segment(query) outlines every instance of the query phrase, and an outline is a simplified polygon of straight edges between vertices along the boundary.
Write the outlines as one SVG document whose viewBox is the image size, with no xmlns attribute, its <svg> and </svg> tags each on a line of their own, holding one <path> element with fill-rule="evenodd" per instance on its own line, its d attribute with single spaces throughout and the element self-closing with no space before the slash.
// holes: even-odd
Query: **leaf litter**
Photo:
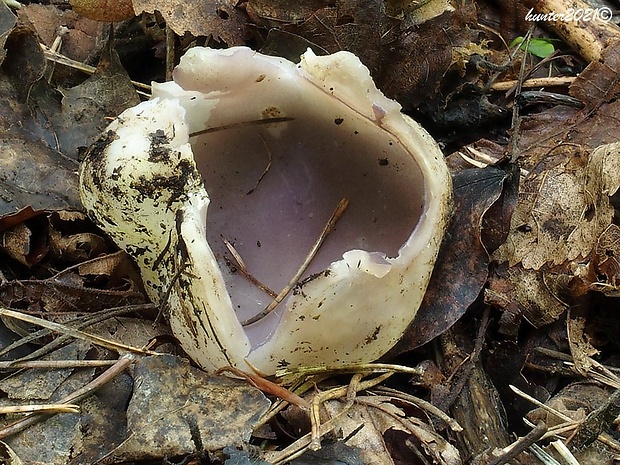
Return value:
<svg viewBox="0 0 620 465">
<path fill-rule="evenodd" d="M 73 398 L 80 412 L 23 418 L 14 412 L 5 421 L 29 426 L 5 439 L 5 456 L 15 463 L 106 463 L 189 456 L 216 463 L 267 463 L 278 455 L 251 448 L 262 437 L 285 450 L 285 433 L 297 437 L 308 431 L 305 447 L 297 442 L 297 463 L 323 463 L 345 458 L 350 463 L 497 463 L 514 456 L 522 463 L 537 463 L 536 454 L 574 456 L 599 463 L 614 455 L 613 418 L 617 403 L 610 390 L 620 388 L 615 372 L 619 250 L 617 187 L 620 181 L 618 145 L 618 31 L 611 26 L 585 44 L 558 29 L 577 54 L 552 57 L 531 75 L 553 80 L 561 67 L 579 75 L 568 89 L 557 89 L 582 102 L 582 108 L 566 107 L 541 94 L 537 104 L 520 107 L 518 99 L 490 92 L 494 80 L 517 81 L 519 64 L 533 65 L 538 60 L 522 50 L 510 58 L 505 44 L 528 30 L 523 4 L 493 8 L 481 1 L 476 8 L 431 1 L 424 12 L 414 2 L 353 0 L 300 2 L 254 0 L 193 2 L 134 0 L 132 5 L 141 18 L 112 26 L 116 47 L 108 40 L 110 28 L 49 5 L 29 4 L 15 16 L 3 2 L 0 6 L 0 96 L 0 142 L 2 149 L 0 228 L 1 235 L 0 300 L 3 306 L 34 316 L 25 323 L 3 316 L 3 322 L 20 336 L 2 332 L 3 360 L 49 364 L 14 371 L 0 380 L 3 403 L 48 404 Z M 399 389 L 370 386 L 360 392 L 339 373 L 301 375 L 275 380 L 316 404 L 314 425 L 302 409 L 298 425 L 281 401 L 261 420 L 269 404 L 261 392 L 242 381 L 204 374 L 175 355 L 128 355 L 151 343 L 174 353 L 168 329 L 151 323 L 160 311 L 146 301 L 136 269 L 80 212 L 75 172 L 82 152 L 116 114 L 139 100 L 129 73 L 137 55 L 120 44 L 128 30 L 144 47 L 153 78 L 160 78 L 186 48 L 197 43 L 221 47 L 244 44 L 293 59 L 308 46 L 321 53 L 347 49 L 360 55 L 385 93 L 423 122 L 447 150 L 457 186 L 453 221 L 419 317 L 389 357 L 413 370 L 378 381 Z M 412 391 L 445 410 L 449 423 L 402 400 Z M 87 65 L 98 64 L 91 79 L 57 62 L 62 53 Z M 545 429 L 564 438 L 573 451 L 546 440 Z M 526 413 L 551 398 L 546 417 Z M 537 395 L 540 401 L 510 388 L 512 382 Z M 50 320 L 49 330 L 37 327 L 37 316 Z M 517 109 L 517 125 L 511 128 L 508 115 Z M 87 395 L 70 396 L 94 382 Z M 323 456 L 304 449 L 321 444 Z M 462 169 L 466 159 L 475 161 L 477 168 Z M 522 437 L 511 448 L 510 431 Z M 455 417 L 464 430 L 448 428 Z M 571 414 L 575 400 L 581 400 L 577 416 Z M 537 446 L 528 447 L 528 427 Z"/>
</svg>

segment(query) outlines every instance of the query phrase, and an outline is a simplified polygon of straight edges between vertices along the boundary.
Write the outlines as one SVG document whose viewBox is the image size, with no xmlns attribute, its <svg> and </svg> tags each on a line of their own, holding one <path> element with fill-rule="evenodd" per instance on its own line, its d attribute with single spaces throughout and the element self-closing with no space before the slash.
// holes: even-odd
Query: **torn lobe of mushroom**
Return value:
<svg viewBox="0 0 620 465">
<path fill-rule="evenodd" d="M 84 203 L 92 214 L 139 263 L 152 297 L 161 297 L 165 287 L 170 288 L 171 326 L 190 355 L 207 369 L 229 363 L 244 368 L 243 358 L 268 373 L 283 365 L 371 361 L 393 346 L 415 314 L 428 280 L 449 211 L 450 179 L 438 148 L 425 132 L 400 114 L 398 104 L 385 98 L 375 87 L 366 68 L 352 55 L 344 52 L 321 58 L 307 52 L 298 66 L 283 59 L 263 56 L 243 47 L 217 51 L 199 48 L 190 50 L 176 70 L 174 82 L 154 85 L 154 100 L 121 115 L 115 130 L 119 138 L 102 151 L 108 175 L 118 170 L 122 157 L 110 155 L 115 144 L 140 152 L 140 143 L 125 141 L 123 120 L 141 119 L 145 132 L 149 118 L 157 122 L 149 134 L 150 166 L 136 172 L 167 176 L 156 151 L 162 149 L 163 164 L 178 170 L 184 163 L 195 163 L 199 173 L 176 179 L 177 187 L 142 201 L 154 205 L 138 214 L 127 213 L 117 221 L 112 210 L 103 213 L 89 198 L 100 188 L 87 177 L 97 163 L 87 160 L 82 170 Z M 263 311 L 297 272 L 341 199 L 349 201 L 347 207 L 288 296 L 270 314 L 242 330 L 238 323 Z M 136 240 L 114 228 L 124 220 L 140 224 L 140 213 L 149 221 L 161 236 L 148 252 L 157 259 L 136 253 Z M 174 229 L 154 219 L 163 202 L 184 212 Z M 128 155 L 126 163 L 136 165 L 137 155 Z M 189 262 L 188 270 L 180 270 L 180 261 Z"/>
</svg>

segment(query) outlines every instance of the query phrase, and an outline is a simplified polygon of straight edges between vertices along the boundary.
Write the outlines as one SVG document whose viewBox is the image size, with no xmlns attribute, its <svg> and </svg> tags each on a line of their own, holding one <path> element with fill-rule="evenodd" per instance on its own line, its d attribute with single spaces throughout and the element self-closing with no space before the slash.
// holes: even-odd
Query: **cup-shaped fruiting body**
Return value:
<svg viewBox="0 0 620 465">
<path fill-rule="evenodd" d="M 269 375 L 279 367 L 330 366 L 376 360 L 397 342 L 414 317 L 423 297 L 449 216 L 451 179 L 438 146 L 417 123 L 400 113 L 400 106 L 377 90 L 366 67 L 350 52 L 318 57 L 309 50 L 297 65 L 282 58 L 265 56 L 243 47 L 218 50 L 197 47 L 188 51 L 174 72 L 174 82 L 153 85 L 153 99 L 123 112 L 91 148 L 81 168 L 81 199 L 90 216 L 138 263 L 149 296 L 166 310 L 172 331 L 190 357 L 207 370 L 232 365 L 247 370 L 247 363 Z"/>
</svg>

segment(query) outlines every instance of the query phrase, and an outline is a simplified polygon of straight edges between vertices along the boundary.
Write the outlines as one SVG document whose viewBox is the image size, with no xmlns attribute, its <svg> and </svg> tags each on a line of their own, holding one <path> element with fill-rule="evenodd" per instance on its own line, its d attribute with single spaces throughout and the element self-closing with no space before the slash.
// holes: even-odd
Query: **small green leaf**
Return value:
<svg viewBox="0 0 620 465">
<path fill-rule="evenodd" d="M 553 39 L 539 38 L 530 39 L 529 46 L 526 51 L 526 42 L 523 37 L 519 36 L 514 39 L 510 44 L 510 48 L 520 45 L 521 50 L 525 51 L 531 54 L 540 58 L 545 58 L 552 54 L 555 50 L 555 46 L 553 44 Z"/>
</svg>

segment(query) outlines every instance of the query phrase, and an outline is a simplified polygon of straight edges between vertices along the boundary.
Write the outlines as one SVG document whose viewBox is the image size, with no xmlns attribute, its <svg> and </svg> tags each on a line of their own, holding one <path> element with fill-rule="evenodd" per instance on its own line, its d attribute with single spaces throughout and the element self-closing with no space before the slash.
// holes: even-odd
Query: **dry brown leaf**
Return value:
<svg viewBox="0 0 620 465">
<path fill-rule="evenodd" d="M 530 171 L 545 160 L 560 144 L 573 144 L 591 151 L 601 146 L 618 142 L 618 136 L 616 128 L 617 122 L 620 118 L 620 100 L 616 100 L 610 103 L 603 104 L 593 113 L 586 112 L 581 109 L 571 108 L 563 106 L 555 106 L 541 112 L 523 117 L 520 127 L 520 133 L 518 144 L 519 161 L 522 168 Z"/>
<path fill-rule="evenodd" d="M 382 2 L 377 0 L 338 0 L 331 5 L 318 10 L 313 14 L 302 24 L 296 27 L 289 27 L 285 29 L 300 35 L 330 53 L 345 50 L 355 53 L 370 70 L 372 75 L 376 75 L 380 67 L 382 25 L 385 21 Z"/>
<path fill-rule="evenodd" d="M 589 154 L 581 147 L 567 144 L 559 146 L 528 175 L 520 189 L 520 200 L 512 217 L 508 240 L 494 253 L 493 258 L 500 263 L 507 261 L 512 266 L 521 262 L 523 267 L 537 270 L 546 265 L 560 265 L 575 259 L 588 256 L 595 247 L 598 237 L 609 225 L 613 216 L 613 210 L 608 199 L 618 188 L 620 181 L 620 143 L 598 147 Z"/>
<path fill-rule="evenodd" d="M 541 271 L 527 270 L 519 266 L 509 268 L 502 266 L 492 275 L 484 294 L 486 303 L 502 310 L 503 312 L 499 322 L 499 330 L 503 335 L 516 337 L 523 318 L 535 327 L 539 328 L 554 321 L 569 307 L 561 300 L 553 278 L 558 277 L 550 273 L 546 273 Z"/>
<path fill-rule="evenodd" d="M 504 238 L 506 233 L 491 230 L 499 227 L 499 223 L 506 222 L 514 206 L 515 200 L 514 174 L 492 167 L 481 169 L 471 169 L 463 170 L 453 175 L 454 195 L 454 213 L 446 235 L 449 239 L 442 245 L 428 288 L 416 317 L 399 342 L 388 354 L 388 358 L 413 349 L 429 341 L 450 328 L 465 312 L 470 305 L 477 299 L 487 280 L 489 272 L 489 255 L 481 236 L 486 227 L 486 237 L 494 236 Z M 485 221 L 485 216 L 493 207 L 497 222 Z"/>
<path fill-rule="evenodd" d="M 248 441 L 254 425 L 270 404 L 261 392 L 243 382 L 208 375 L 190 366 L 188 360 L 166 355 L 138 359 L 131 374 L 122 373 L 85 400 L 80 401 L 80 413 L 55 415 L 30 427 L 21 433 L 5 440 L 26 463 L 89 465 L 93 463 L 117 463 L 113 457 L 155 458 L 161 460 L 167 457 L 215 451 L 227 446 L 237 446 Z M 94 368 L 53 370 L 30 369 L 17 376 L 0 382 L 0 388 L 28 403 L 57 400 L 82 387 L 93 378 L 94 372 Z M 67 360 L 84 358 L 88 344 L 77 342 L 50 354 L 49 359 Z M 15 419 L 6 417 L 0 422 L 4 425 Z"/>
<path fill-rule="evenodd" d="M 36 36 L 28 27 L 17 24 L 10 32 L 6 40 L 6 57 L 3 63 L 2 69 L 16 90 L 19 103 L 26 103 L 30 97 L 35 84 L 43 78 L 46 68 L 46 60 L 40 47 L 39 39 Z M 27 126 L 19 129 L 32 129 Z M 13 104 L 8 107 L 12 110 L 13 105 L 17 105 Z"/>
<path fill-rule="evenodd" d="M 547 406 L 576 421 L 583 420 L 587 414 L 594 410 L 604 403 L 609 394 L 606 390 L 593 383 L 577 382 L 568 385 L 545 403 Z M 535 424 L 539 421 L 544 421 L 549 428 L 561 424 L 566 421 L 540 407 L 529 412 L 526 417 L 530 421 Z"/>
<path fill-rule="evenodd" d="M 610 399 L 610 392 L 591 382 L 576 382 L 570 384 L 561 390 L 545 403 L 546 406 L 575 421 L 575 429 L 569 430 L 563 436 L 568 436 L 582 427 L 590 435 L 596 437 L 599 428 L 607 429 L 610 422 L 588 420 L 586 416 L 596 414 L 597 409 L 604 407 Z M 581 465 L 589 465 L 612 464 L 617 454 L 614 450 L 613 445 L 607 446 L 601 442 L 597 442 L 585 448 L 583 444 L 571 444 L 571 450 L 577 462 Z M 533 423 L 543 420 L 549 428 L 562 425 L 566 426 L 567 421 L 540 407 L 529 412 L 525 417 Z M 552 446 L 547 446 L 543 448 L 548 454 L 557 459 L 559 463 L 565 463 Z"/>
<path fill-rule="evenodd" d="M 36 269 L 40 272 L 61 263 L 65 265 L 78 263 L 99 256 L 105 252 L 109 246 L 101 235 L 93 231 L 92 225 L 86 218 L 85 214 L 77 211 L 57 211 L 50 213 L 45 211 L 35 212 L 30 207 L 15 214 L 0 218 L 0 248 L 3 252 L 14 260 L 28 267 L 39 264 L 43 267 Z M 131 264 L 123 263 L 127 268 L 131 268 Z"/>
<path fill-rule="evenodd" d="M 221 376 L 210 376 L 192 367 L 186 359 L 164 355 L 137 360 L 134 369 L 134 391 L 127 409 L 127 439 L 99 463 L 104 464 L 135 460 L 158 459 L 207 451 L 215 451 L 231 445 L 240 445 L 249 440 L 253 428 L 259 418 L 268 408 L 269 402 L 261 392 L 243 382 L 231 380 Z"/>
<path fill-rule="evenodd" d="M 404 30 L 395 36 L 392 42 L 383 47 L 388 52 L 381 57 L 384 65 L 378 79 L 378 85 L 386 95 L 399 101 L 406 110 L 428 105 L 437 97 L 448 71 L 455 66 L 453 49 L 460 46 L 460 51 L 476 40 L 475 25 L 477 21 L 475 8 L 470 5 L 459 5 L 454 12 L 444 14 L 426 22 L 423 26 Z M 477 97 L 470 105 L 480 101 L 480 96 Z M 445 105 L 445 96 L 440 99 Z M 445 112 L 445 106 L 441 110 Z"/>
<path fill-rule="evenodd" d="M 3 61 L 6 54 L 4 46 L 7 37 L 9 33 L 14 27 L 16 22 L 16 18 L 9 8 L 4 2 L 0 2 L 0 65 Z"/>
<path fill-rule="evenodd" d="M 22 371 L 0 381 L 0 390 L 6 394 L 10 400 L 25 400 L 34 403 L 42 401 L 48 401 L 53 398 L 54 394 L 73 372 L 73 368 L 52 370 L 44 369 L 38 369 L 31 368 Z M 75 341 L 47 355 L 40 358 L 40 360 L 54 361 L 55 360 L 83 360 L 89 350 L 90 344 L 84 341 Z M 57 395 L 54 399 L 58 399 Z"/>
<path fill-rule="evenodd" d="M 114 317 L 84 328 L 85 332 L 122 344 L 138 348 L 143 347 L 154 338 L 171 334 L 169 328 L 161 324 L 155 324 L 151 321 L 143 318 Z M 157 348 L 157 352 L 171 353 L 171 350 L 162 350 L 165 349 L 172 349 L 172 345 L 166 344 Z"/>
<path fill-rule="evenodd" d="M 592 285 L 593 288 L 602 292 L 607 295 L 616 297 L 620 296 L 620 228 L 615 224 L 611 224 L 601 235 L 598 239 L 593 259 L 593 264 L 595 273 L 598 279 Z"/>
<path fill-rule="evenodd" d="M 586 377 L 591 369 L 595 366 L 591 357 L 600 353 L 589 341 L 585 331 L 586 325 L 586 321 L 584 317 L 580 316 L 574 316 L 570 313 L 566 323 L 570 351 L 573 358 L 574 366 L 576 371 Z"/>
<path fill-rule="evenodd" d="M 10 257 L 24 265 L 29 266 L 36 262 L 36 254 L 32 254 L 31 241 L 32 231 L 23 223 L 2 233 L 1 240 L 1 244 L 0 248 Z"/>
<path fill-rule="evenodd" d="M 76 450 L 81 446 L 81 437 L 92 426 L 92 433 L 96 434 L 93 418 L 103 406 L 99 403 L 95 408 L 89 408 L 87 402 L 82 404 L 82 414 L 62 414 L 51 416 L 43 421 L 30 426 L 27 430 L 4 440 L 26 464 L 64 464 L 69 463 Z M 67 370 L 70 374 L 58 384 L 54 382 L 54 392 L 49 401 L 53 402 L 80 388 L 92 380 L 95 371 L 94 367 L 76 370 Z M 107 439 L 111 439 L 119 429 L 118 424 L 110 421 L 106 424 L 102 421 L 98 429 L 106 431 Z M 33 375 L 37 371 L 40 378 L 39 385 L 45 385 L 44 379 L 50 370 L 33 370 L 28 370 Z M 4 418 L 3 426 L 23 416 L 16 416 L 12 418 Z M 75 460 L 74 465 L 85 465 L 90 462 Z M 123 401 L 117 391 L 116 395 L 119 401 Z M 51 370 L 54 372 L 63 370 Z"/>
<path fill-rule="evenodd" d="M 104 118 L 114 114 L 125 104 L 131 104 L 138 100 L 119 98 L 119 89 L 126 89 L 129 79 L 124 80 L 112 65 L 98 71 L 97 75 L 89 80 L 81 87 L 67 91 L 74 99 L 67 98 L 67 104 L 89 102 L 94 111 L 88 114 L 68 113 L 60 114 L 58 96 L 43 78 L 47 66 L 38 42 L 33 32 L 24 27 L 15 27 L 6 42 L 7 54 L 0 72 L 0 125 L 0 182 L 3 194 L 0 203 L 0 217 L 13 214 L 27 207 L 37 210 L 81 210 L 77 186 L 77 147 L 90 145 L 91 139 L 107 122 Z M 100 90 L 107 83 L 106 91 L 99 94 L 100 100 L 95 101 L 93 81 L 98 81 Z M 133 98 L 138 99 L 132 87 Z"/>
<path fill-rule="evenodd" d="M 26 207 L 31 207 L 35 210 L 80 209 L 76 172 L 77 165 L 64 158 L 57 152 L 51 149 L 46 145 L 39 142 L 12 139 L 14 140 L 1 139 L 0 144 L 0 183 L 3 193 L 0 203 L 0 216 L 14 214 Z"/>
<path fill-rule="evenodd" d="M 138 104 L 140 100 L 136 91 L 116 52 L 112 47 L 112 42 L 105 47 L 94 74 L 82 83 L 69 89 L 62 89 L 62 110 L 49 117 L 56 128 L 73 128 L 73 130 L 59 131 L 57 136 L 63 153 L 77 154 L 80 148 L 88 147 L 99 135 L 109 123 L 109 118 L 114 117 L 127 108 Z"/>
<path fill-rule="evenodd" d="M 437 433 L 428 425 L 416 418 L 409 416 L 387 396 L 361 396 L 356 399 L 356 404 L 348 410 L 346 414 L 338 417 L 338 426 L 345 437 L 349 437 L 347 444 L 360 449 L 360 456 L 364 464 L 373 465 L 393 465 L 400 462 L 397 448 L 405 451 L 411 447 L 417 447 L 429 462 L 441 465 L 462 465 L 458 450 Z M 329 401 L 324 406 L 329 416 L 334 417 L 340 413 L 344 404 L 338 401 Z M 397 440 L 401 443 L 394 448 L 393 440 Z M 410 450 L 409 455 L 414 455 Z M 392 434 L 398 432 L 403 434 Z"/>
<path fill-rule="evenodd" d="M 615 291 L 616 259 L 614 250 L 613 225 L 609 224 L 614 213 L 608 198 L 617 189 L 620 178 L 619 144 L 611 144 L 597 148 L 589 157 L 586 151 L 571 147 L 560 148 L 550 157 L 536 167 L 521 186 L 520 202 L 511 220 L 510 237 L 494 256 L 499 262 L 508 261 L 511 267 L 499 266 L 491 277 L 485 293 L 485 302 L 503 311 L 500 321 L 500 333 L 516 337 L 523 317 L 535 327 L 541 327 L 556 320 L 580 296 L 593 289 L 607 291 L 611 294 Z"/>
<path fill-rule="evenodd" d="M 359 448 L 361 458 L 364 464 L 393 465 L 394 462 L 388 450 L 382 434 L 389 428 L 397 425 L 394 419 L 375 411 L 377 415 L 376 419 L 371 412 L 372 408 L 358 404 L 350 408 L 346 415 L 342 416 L 339 420 L 338 424 L 343 436 L 347 437 L 351 434 L 359 429 L 359 431 L 346 442 L 348 444 Z M 331 401 L 324 404 L 328 415 L 332 418 L 339 414 L 344 404 L 338 401 Z M 405 417 L 404 412 L 395 409 L 394 414 L 400 417 Z M 396 409 L 392 405 L 391 408 Z"/>
<path fill-rule="evenodd" d="M 246 37 L 246 18 L 244 13 L 234 6 L 238 2 L 230 0 L 133 0 L 134 10 L 139 13 L 143 11 L 151 13 L 159 11 L 170 28 L 177 34 L 181 36 L 188 32 L 195 36 L 212 36 L 215 40 L 222 41 L 229 46 L 244 45 Z"/>
<path fill-rule="evenodd" d="M 88 259 L 101 254 L 107 249 L 107 245 L 102 237 L 93 233 L 79 233 L 65 236 L 55 229 L 50 229 L 50 247 L 56 257 L 61 260 L 73 263 L 82 260 Z"/>
<path fill-rule="evenodd" d="M 324 0 L 316 0 L 309 2 L 296 2 L 289 0 L 267 1 L 263 0 L 247 2 L 246 8 L 251 21 L 270 30 L 265 42 L 260 51 L 271 55 L 286 57 L 292 61 L 299 61 L 299 57 L 310 47 L 318 54 L 334 53 L 343 50 L 354 52 L 370 70 L 376 76 L 380 68 L 382 36 L 387 27 L 387 22 L 392 23 L 396 21 L 385 16 L 383 2 L 379 0 L 337 0 L 332 2 Z"/>
<path fill-rule="evenodd" d="M 620 91 L 620 76 L 618 70 L 620 70 L 620 37 L 604 49 L 600 60 L 594 61 L 588 65 L 584 71 L 579 74 L 573 83 L 569 86 L 569 93 L 586 104 L 588 108 L 595 108 L 599 106 L 603 103 L 612 100 Z"/>
<path fill-rule="evenodd" d="M 135 14 L 133 10 L 131 0 L 69 0 L 75 11 L 84 16 L 98 21 L 109 22 L 121 21 L 133 17 Z"/>
<path fill-rule="evenodd" d="M 423 2 L 407 0 L 391 0 L 386 2 L 386 11 L 392 16 L 404 18 L 401 28 L 404 30 L 423 23 L 436 17 L 446 12 L 453 11 L 454 9 L 448 0 L 431 0 Z"/>
<path fill-rule="evenodd" d="M 20 23 L 25 24 L 35 32 L 43 44 L 50 48 L 58 37 L 63 37 L 60 50 L 63 55 L 83 63 L 92 64 L 101 51 L 108 38 L 108 24 L 94 21 L 80 16 L 71 10 L 61 10 L 53 5 L 33 4 L 26 5 L 17 12 Z M 67 76 L 70 71 L 67 67 L 56 66 L 54 72 L 60 72 L 62 76 Z"/>
<path fill-rule="evenodd" d="M 0 301 L 9 308 L 26 308 L 32 311 L 38 311 L 52 313 L 72 313 L 93 312 L 119 306 L 144 303 L 146 299 L 138 283 L 133 283 L 128 279 L 122 288 L 110 290 L 85 286 L 85 279 L 71 271 L 64 271 L 51 278 L 43 280 L 15 280 L 0 284 Z"/>
<path fill-rule="evenodd" d="M 99 282 L 104 281 L 109 289 L 121 289 L 129 285 L 133 289 L 142 289 L 142 280 L 138 271 L 130 257 L 123 251 L 117 252 L 99 256 L 79 264 L 77 268 L 79 275 L 85 280 L 92 282 Z"/>
<path fill-rule="evenodd" d="M 245 7 L 250 18 L 254 23 L 262 26 L 271 27 L 282 26 L 288 24 L 297 24 L 309 20 L 315 12 L 332 4 L 332 0 L 307 0 L 303 2 L 292 0 L 248 0 Z"/>
</svg>

